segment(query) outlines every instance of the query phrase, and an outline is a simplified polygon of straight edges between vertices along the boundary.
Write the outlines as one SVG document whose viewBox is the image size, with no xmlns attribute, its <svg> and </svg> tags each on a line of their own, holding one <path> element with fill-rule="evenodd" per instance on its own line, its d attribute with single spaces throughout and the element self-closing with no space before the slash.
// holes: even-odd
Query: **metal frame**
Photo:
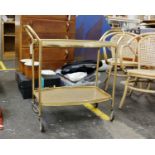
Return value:
<svg viewBox="0 0 155 155">
<path fill-rule="evenodd" d="M 98 73 L 100 57 L 100 48 L 107 47 L 112 47 L 114 50 L 116 54 L 115 68 L 114 71 L 115 75 L 117 75 L 117 44 L 110 42 L 97 41 L 89 40 L 82 40 L 62 39 L 40 39 L 36 33 L 29 25 L 25 25 L 24 27 L 31 40 L 33 46 L 32 59 L 33 60 L 32 67 L 32 88 L 33 96 L 38 97 L 39 109 L 39 115 L 41 126 L 41 131 L 44 131 L 44 125 L 42 119 L 42 109 L 44 100 L 43 91 L 45 91 L 48 89 L 46 88 L 42 88 L 41 85 L 41 79 L 42 59 L 42 53 L 43 47 L 57 47 L 61 48 L 64 47 L 71 48 L 69 47 L 84 48 L 98 48 L 97 58 L 96 77 L 96 82 L 94 87 L 92 88 L 100 92 L 100 90 L 103 94 L 104 97 L 104 93 L 105 93 L 111 96 L 105 101 L 110 100 L 111 100 L 111 114 L 113 114 L 113 110 L 115 98 L 116 78 L 116 76 L 114 76 L 113 88 L 112 92 L 112 96 L 99 88 L 98 87 Z M 34 69 L 34 50 L 35 46 L 38 46 L 39 48 L 39 72 L 38 76 L 39 80 L 39 85 L 38 89 L 35 88 Z M 91 104 L 90 106 L 89 104 L 90 102 L 87 103 L 87 100 L 82 102 L 85 102 L 76 105 L 83 105 L 86 107 L 90 107 L 87 109 L 91 109 L 93 112 Z M 104 120 L 111 120 L 113 119 L 112 115 L 109 116 L 105 114 L 106 115 L 106 119 Z M 93 104 L 99 103 L 98 102 L 98 100 L 94 100 L 90 103 Z M 50 92 L 51 92 L 56 88 L 49 88 Z M 63 87 L 63 89 L 67 89 L 72 88 L 70 87 Z M 82 88 L 86 88 L 86 86 L 81 86 L 80 88 L 82 91 Z M 68 103 L 64 103 L 64 105 L 71 105 Z M 51 105 L 49 106 L 53 106 L 52 103 L 48 103 Z M 106 100 L 102 100 L 99 102 L 103 102 Z M 57 88 L 61 90 L 62 87 Z M 71 87 L 74 89 L 75 88 L 76 89 L 77 87 Z M 35 98 L 33 98 L 34 103 L 35 102 Z M 37 92 L 38 96 L 36 94 Z"/>
</svg>

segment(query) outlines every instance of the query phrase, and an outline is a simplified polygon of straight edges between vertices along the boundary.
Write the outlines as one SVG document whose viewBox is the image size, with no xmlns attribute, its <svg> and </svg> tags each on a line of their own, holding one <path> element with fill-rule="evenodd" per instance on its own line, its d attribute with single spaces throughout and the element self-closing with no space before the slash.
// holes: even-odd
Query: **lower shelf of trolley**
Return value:
<svg viewBox="0 0 155 155">
<path fill-rule="evenodd" d="M 111 95 L 106 92 L 103 90 L 95 86 L 79 86 L 73 87 L 73 86 L 71 87 L 63 87 L 47 88 L 43 88 L 41 91 L 41 105 L 44 106 L 64 106 L 81 105 L 87 103 L 99 103 L 107 101 L 112 99 Z M 35 90 L 34 93 L 35 98 L 39 101 L 39 94 L 38 90 Z"/>
</svg>

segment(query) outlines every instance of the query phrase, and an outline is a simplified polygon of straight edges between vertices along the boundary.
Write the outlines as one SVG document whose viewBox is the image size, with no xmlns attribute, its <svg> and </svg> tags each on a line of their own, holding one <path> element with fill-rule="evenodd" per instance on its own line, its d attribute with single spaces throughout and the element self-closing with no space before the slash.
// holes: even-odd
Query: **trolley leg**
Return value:
<svg viewBox="0 0 155 155">
<path fill-rule="evenodd" d="M 114 114 L 113 103 L 111 99 L 111 108 L 110 119 L 111 123 L 113 121 L 115 117 Z"/>
<path fill-rule="evenodd" d="M 35 114 L 39 114 L 39 110 L 38 103 L 35 98 L 34 98 L 32 102 L 32 109 Z"/>
<path fill-rule="evenodd" d="M 39 114 L 38 112 L 39 120 L 39 126 L 40 130 L 42 133 L 46 132 L 46 130 L 47 126 L 44 118 L 43 117 L 43 113 L 42 108 L 39 108 Z"/>
<path fill-rule="evenodd" d="M 94 103 L 96 104 L 93 104 L 94 108 L 98 108 L 99 104 L 98 103 Z"/>
<path fill-rule="evenodd" d="M 47 126 L 45 120 L 43 118 L 42 109 L 39 108 L 39 104 L 37 100 L 35 99 L 34 98 L 32 105 L 32 109 L 34 112 L 34 113 L 38 115 L 39 124 L 39 128 L 41 132 L 46 132 L 46 128 Z"/>
<path fill-rule="evenodd" d="M 107 78 L 105 82 L 105 89 L 107 92 L 108 89 L 110 77 L 111 77 L 112 67 L 111 67 L 108 69 Z"/>
<path fill-rule="evenodd" d="M 46 132 L 46 123 L 44 119 L 42 118 L 44 117 L 39 117 L 39 124 L 40 122 L 39 126 L 40 130 L 42 133 Z"/>
<path fill-rule="evenodd" d="M 42 107 L 41 109 L 39 106 L 38 111 L 39 124 L 39 128 L 42 133 L 46 132 L 46 123 L 43 117 Z"/>
</svg>

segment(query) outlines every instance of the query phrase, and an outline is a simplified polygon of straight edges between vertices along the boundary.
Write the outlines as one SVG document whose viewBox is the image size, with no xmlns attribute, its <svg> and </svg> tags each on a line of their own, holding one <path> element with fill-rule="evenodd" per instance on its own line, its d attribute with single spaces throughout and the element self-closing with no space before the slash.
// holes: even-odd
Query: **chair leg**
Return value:
<svg viewBox="0 0 155 155">
<path fill-rule="evenodd" d="M 137 86 L 137 82 L 138 78 L 137 77 L 134 79 L 135 81 L 133 85 L 134 87 Z M 133 92 L 132 88 L 131 90 L 130 88 L 129 96 L 131 96 Z"/>
<path fill-rule="evenodd" d="M 122 108 L 124 104 L 125 99 L 127 95 L 128 87 L 128 85 L 130 78 L 129 76 L 126 81 L 124 92 L 122 97 L 121 100 L 119 107 L 119 109 L 123 109 Z"/>
<path fill-rule="evenodd" d="M 105 91 L 107 91 L 109 84 L 110 79 L 112 70 L 112 67 L 109 67 L 108 72 L 108 73 L 105 83 Z"/>
<path fill-rule="evenodd" d="M 150 81 L 149 83 L 148 81 L 147 90 L 149 90 L 151 86 L 151 85 Z"/>
</svg>

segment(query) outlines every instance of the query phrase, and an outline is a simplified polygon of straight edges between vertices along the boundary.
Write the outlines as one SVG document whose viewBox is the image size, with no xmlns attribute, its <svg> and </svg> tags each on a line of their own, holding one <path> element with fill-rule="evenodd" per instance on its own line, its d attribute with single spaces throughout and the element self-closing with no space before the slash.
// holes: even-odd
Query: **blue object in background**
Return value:
<svg viewBox="0 0 155 155">
<path fill-rule="evenodd" d="M 105 16 L 101 15 L 80 15 L 76 17 L 76 39 L 85 40 L 99 40 L 102 35 L 108 30 L 111 29 L 110 25 L 109 25 L 107 20 L 106 20 Z M 92 59 L 96 61 L 97 49 L 87 48 L 77 48 L 79 49 L 75 49 L 75 59 L 82 58 L 84 60 Z"/>
<path fill-rule="evenodd" d="M 44 79 L 45 78 L 41 77 L 41 87 L 44 88 Z"/>
</svg>

